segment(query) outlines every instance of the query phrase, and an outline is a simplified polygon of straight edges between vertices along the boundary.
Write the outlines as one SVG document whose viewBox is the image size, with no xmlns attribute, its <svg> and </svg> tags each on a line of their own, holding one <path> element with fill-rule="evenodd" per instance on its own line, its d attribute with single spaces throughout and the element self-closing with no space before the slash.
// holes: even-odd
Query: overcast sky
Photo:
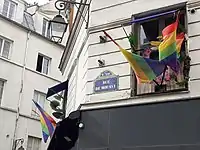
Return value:
<svg viewBox="0 0 200 150">
<path fill-rule="evenodd" d="M 47 3 L 49 0 L 24 0 L 28 2 L 28 3 L 32 3 L 36 2 L 40 5 Z"/>
</svg>

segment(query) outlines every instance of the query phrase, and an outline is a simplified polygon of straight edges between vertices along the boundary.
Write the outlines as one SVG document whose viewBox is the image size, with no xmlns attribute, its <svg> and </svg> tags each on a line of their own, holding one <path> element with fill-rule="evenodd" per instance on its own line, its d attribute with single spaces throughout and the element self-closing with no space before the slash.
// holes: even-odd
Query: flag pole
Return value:
<svg viewBox="0 0 200 150">
<path fill-rule="evenodd" d="M 154 78 L 153 82 L 158 86 L 160 86 L 156 80 Z"/>
<path fill-rule="evenodd" d="M 160 86 L 164 85 L 163 84 L 164 79 L 166 71 L 167 71 L 167 66 L 166 64 L 163 72 L 162 80 Z"/>
</svg>

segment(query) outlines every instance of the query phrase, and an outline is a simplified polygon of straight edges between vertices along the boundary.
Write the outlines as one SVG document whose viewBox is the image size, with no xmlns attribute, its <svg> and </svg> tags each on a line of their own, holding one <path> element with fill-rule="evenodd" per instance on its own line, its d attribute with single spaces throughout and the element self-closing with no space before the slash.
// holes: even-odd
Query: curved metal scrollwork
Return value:
<svg viewBox="0 0 200 150">
<path fill-rule="evenodd" d="M 65 1 L 61 0 L 57 0 L 55 3 L 55 6 L 57 10 L 61 11 L 66 9 L 67 7 L 67 3 Z"/>
</svg>

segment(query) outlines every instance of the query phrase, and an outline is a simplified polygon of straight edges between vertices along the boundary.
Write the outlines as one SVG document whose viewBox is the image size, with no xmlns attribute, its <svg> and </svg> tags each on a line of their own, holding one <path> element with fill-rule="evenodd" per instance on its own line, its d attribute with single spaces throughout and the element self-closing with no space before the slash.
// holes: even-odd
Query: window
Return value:
<svg viewBox="0 0 200 150">
<path fill-rule="evenodd" d="M 34 31 L 35 31 L 35 27 L 33 17 L 32 15 L 26 12 L 24 12 L 22 25 L 23 25 L 28 28 Z"/>
<path fill-rule="evenodd" d="M 0 105 L 1 103 L 2 98 L 3 94 L 4 84 L 5 81 L 4 81 L 0 79 Z"/>
<path fill-rule="evenodd" d="M 33 100 L 36 101 L 44 110 L 45 99 L 46 101 L 46 95 L 43 93 L 36 91 L 34 91 L 34 92 Z M 33 116 L 39 117 L 40 112 L 38 110 L 34 103 L 32 105 L 32 111 L 31 116 L 32 116 L 35 117 Z"/>
<path fill-rule="evenodd" d="M 43 21 L 42 31 L 42 35 L 48 38 L 50 38 L 50 31 L 48 27 L 49 25 L 49 21 L 48 20 L 44 18 Z"/>
<path fill-rule="evenodd" d="M 9 56 L 10 51 L 11 47 L 11 41 L 8 40 L 2 37 L 0 37 L 0 56 L 5 57 L 3 58 L 8 58 Z"/>
<path fill-rule="evenodd" d="M 43 55 L 39 54 L 38 55 L 37 64 L 36 71 L 46 74 L 48 74 L 49 70 L 50 60 L 51 59 Z"/>
<path fill-rule="evenodd" d="M 141 22 L 136 24 L 134 29 L 136 33 L 136 35 L 140 35 L 138 37 L 137 47 L 136 52 L 140 55 L 144 57 L 156 60 L 160 59 L 159 58 L 159 56 L 158 47 L 151 44 L 149 43 L 152 41 L 159 41 L 159 40 L 162 35 L 162 30 L 167 26 L 175 22 L 176 17 L 177 16 L 173 14 L 167 15 L 158 18 Z M 187 53 L 185 43 L 186 45 L 185 40 L 182 44 L 180 61 L 181 65 L 180 73 L 177 75 L 168 67 L 165 73 L 162 74 L 158 77 L 157 77 L 155 81 L 151 83 L 139 83 L 135 84 L 135 92 L 134 90 L 135 95 L 145 94 L 152 93 L 158 93 L 162 92 L 173 91 L 186 90 L 188 85 L 187 86 L 187 81 L 185 80 L 184 67 L 184 61 L 183 61 L 186 57 Z M 186 32 L 185 25 L 185 11 L 181 11 L 181 14 L 179 20 L 179 25 L 177 31 L 177 35 L 182 32 Z M 137 16 L 136 19 L 138 19 Z"/>
<path fill-rule="evenodd" d="M 13 19 L 15 15 L 17 5 L 18 4 L 10 0 L 4 0 L 3 10 L 2 14 L 6 17 L 11 18 L 9 19 Z"/>
<path fill-rule="evenodd" d="M 39 138 L 34 137 L 30 136 L 28 136 L 27 149 L 28 150 L 40 150 L 41 143 L 41 139 Z"/>
</svg>

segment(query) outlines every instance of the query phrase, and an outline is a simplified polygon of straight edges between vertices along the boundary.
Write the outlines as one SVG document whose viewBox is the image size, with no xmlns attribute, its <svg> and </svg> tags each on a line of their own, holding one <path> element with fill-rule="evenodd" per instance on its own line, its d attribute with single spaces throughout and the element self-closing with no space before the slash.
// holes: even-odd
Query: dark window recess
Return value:
<svg viewBox="0 0 200 150">
<path fill-rule="evenodd" d="M 36 71 L 41 72 L 42 72 L 42 68 L 43 60 L 43 56 L 39 55 L 38 54 L 37 64 Z"/>
<path fill-rule="evenodd" d="M 50 60 L 51 59 L 47 57 L 39 54 L 38 57 L 37 62 L 36 71 L 46 74 L 48 74 L 49 70 Z"/>
</svg>

